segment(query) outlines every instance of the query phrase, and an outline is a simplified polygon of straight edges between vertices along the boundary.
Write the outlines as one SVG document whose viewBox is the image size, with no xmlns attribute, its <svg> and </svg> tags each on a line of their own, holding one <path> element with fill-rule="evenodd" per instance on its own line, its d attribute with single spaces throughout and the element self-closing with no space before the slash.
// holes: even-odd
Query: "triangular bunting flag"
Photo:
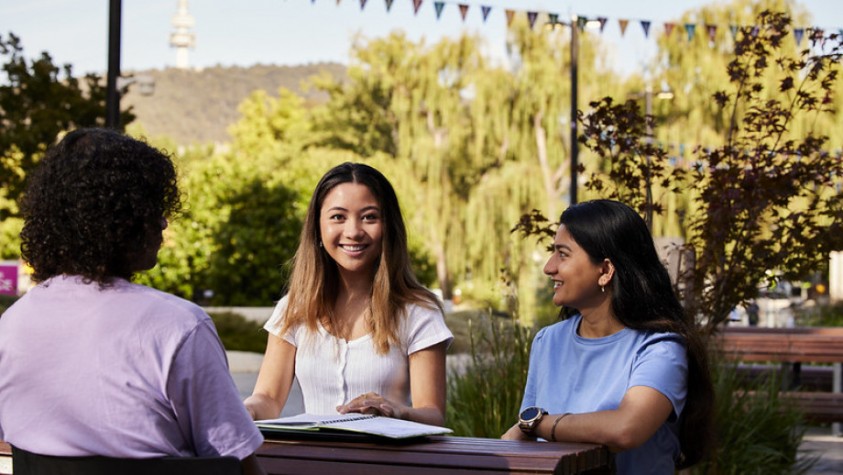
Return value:
<svg viewBox="0 0 843 475">
<path fill-rule="evenodd" d="M 445 3 L 440 1 L 436 1 L 435 3 L 434 1 L 434 6 L 437 20 L 441 19 L 440 18 L 445 5 Z"/>
<path fill-rule="evenodd" d="M 514 17 L 515 11 L 510 9 L 505 9 L 505 14 L 507 22 L 507 26 L 510 26 Z"/>
<path fill-rule="evenodd" d="M 606 17 L 598 17 L 597 19 L 600 25 L 600 32 L 603 33 L 605 26 L 608 20 L 608 18 Z"/>
<path fill-rule="evenodd" d="M 551 26 L 555 26 L 558 22 L 559 24 L 558 18 L 558 14 L 556 13 L 548 13 L 548 22 Z"/>
<path fill-rule="evenodd" d="M 311 0 L 311 3 L 314 4 L 315 4 L 315 0 Z"/>
<path fill-rule="evenodd" d="M 365 6 L 367 2 L 367 0 L 360 0 L 360 3 L 361 11 L 364 10 Z"/>
<path fill-rule="evenodd" d="M 690 23 L 685 23 L 685 28 L 687 36 L 688 42 L 692 41 L 695 34 L 696 24 Z"/>
<path fill-rule="evenodd" d="M 468 11 L 469 9 L 469 5 L 465 4 L 458 4 L 462 20 L 464 22 Z"/>
<path fill-rule="evenodd" d="M 489 6 L 481 6 L 482 16 L 484 22 L 486 21 L 491 10 L 491 7 Z"/>
<path fill-rule="evenodd" d="M 804 28 L 794 28 L 793 31 L 794 36 L 796 43 L 797 46 L 801 46 L 801 43 L 803 38 L 804 32 Z"/>
<path fill-rule="evenodd" d="M 645 20 L 641 20 L 640 23 L 644 33 L 645 38 L 648 38 L 650 26 L 651 26 L 651 21 Z"/>
<path fill-rule="evenodd" d="M 341 1 L 342 0 L 336 0 L 336 5 L 339 6 Z"/>
<path fill-rule="evenodd" d="M 528 11 L 527 14 L 528 22 L 531 29 L 532 29 L 534 25 L 537 18 L 538 12 L 532 11 Z"/>
<path fill-rule="evenodd" d="M 580 31 L 584 31 L 585 28 L 588 22 L 588 18 L 586 17 L 576 16 L 576 24 Z"/>
<path fill-rule="evenodd" d="M 385 0 L 386 7 L 386 11 L 389 12 L 390 12 L 392 4 L 393 4 L 394 0 Z"/>
<path fill-rule="evenodd" d="M 413 0 L 414 12 L 415 15 L 417 15 L 423 0 Z"/>
<path fill-rule="evenodd" d="M 666 22 L 664 25 L 665 34 L 666 36 L 670 36 L 675 26 L 675 24 L 674 23 Z"/>
<path fill-rule="evenodd" d="M 627 28 L 629 21 L 630 20 L 624 19 L 619 19 L 618 21 L 621 33 L 622 38 L 623 37 Z"/>
<path fill-rule="evenodd" d="M 706 28 L 710 42 L 714 42 L 716 37 L 717 25 L 711 24 L 706 24 Z"/>
<path fill-rule="evenodd" d="M 733 40 L 736 40 L 736 36 L 738 31 L 738 26 L 733 24 L 729 26 L 731 34 Z"/>
</svg>

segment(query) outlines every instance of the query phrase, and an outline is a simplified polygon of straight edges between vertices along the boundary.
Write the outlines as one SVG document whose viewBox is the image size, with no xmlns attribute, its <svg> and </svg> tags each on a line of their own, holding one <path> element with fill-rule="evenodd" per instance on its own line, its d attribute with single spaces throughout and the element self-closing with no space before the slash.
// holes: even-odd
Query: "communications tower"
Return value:
<svg viewBox="0 0 843 475">
<path fill-rule="evenodd" d="M 177 13 L 172 17 L 172 23 L 174 30 L 170 36 L 170 46 L 176 48 L 176 68 L 185 69 L 189 68 L 188 48 L 193 48 L 195 45 L 195 35 L 192 30 L 194 23 L 194 19 L 188 12 L 188 0 L 179 0 Z"/>
</svg>

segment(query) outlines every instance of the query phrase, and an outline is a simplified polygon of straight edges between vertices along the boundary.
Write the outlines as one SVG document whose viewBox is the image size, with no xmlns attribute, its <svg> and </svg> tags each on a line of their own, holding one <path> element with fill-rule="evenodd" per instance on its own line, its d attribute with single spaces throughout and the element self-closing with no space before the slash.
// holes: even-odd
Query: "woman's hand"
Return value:
<svg viewBox="0 0 843 475">
<path fill-rule="evenodd" d="M 372 391 L 355 398 L 348 403 L 344 405 L 337 406 L 337 411 L 343 414 L 354 412 L 365 414 L 371 414 L 384 416 L 399 419 L 406 419 L 406 415 L 408 411 L 407 407 L 389 400 Z"/>
<path fill-rule="evenodd" d="M 532 440 L 536 440 L 524 433 L 519 427 L 517 423 L 509 429 L 501 437 L 501 439 L 510 440 L 521 440 L 525 441 Z"/>
</svg>

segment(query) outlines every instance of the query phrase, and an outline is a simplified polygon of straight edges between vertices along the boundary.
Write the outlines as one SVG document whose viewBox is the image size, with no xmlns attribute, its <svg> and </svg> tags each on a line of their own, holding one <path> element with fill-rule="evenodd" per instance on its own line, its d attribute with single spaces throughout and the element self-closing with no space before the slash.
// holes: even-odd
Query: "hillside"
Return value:
<svg viewBox="0 0 843 475">
<path fill-rule="evenodd" d="M 291 66 L 257 65 L 249 67 L 216 67 L 199 70 L 168 69 L 124 72 L 123 75 L 150 76 L 155 80 L 154 94 L 147 96 L 140 95 L 135 87 L 131 87 L 120 103 L 123 108 L 131 105 L 137 117 L 135 124 L 139 124 L 150 136 L 167 136 L 184 145 L 201 143 L 229 141 L 227 127 L 239 118 L 237 107 L 253 90 L 262 89 L 276 97 L 280 86 L 298 93 L 309 102 L 318 103 L 326 98 L 315 91 L 304 92 L 301 87 L 304 80 L 323 71 L 339 78 L 345 75 L 345 66 L 335 63 L 320 63 L 311 65 Z"/>
</svg>

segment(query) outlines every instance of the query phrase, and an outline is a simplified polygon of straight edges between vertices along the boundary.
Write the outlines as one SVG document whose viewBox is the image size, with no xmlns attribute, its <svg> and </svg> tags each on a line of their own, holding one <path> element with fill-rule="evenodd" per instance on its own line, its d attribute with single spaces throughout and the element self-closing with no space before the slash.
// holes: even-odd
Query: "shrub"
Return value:
<svg viewBox="0 0 843 475">
<path fill-rule="evenodd" d="M 804 474 L 816 463 L 816 457 L 796 458 L 805 429 L 801 413 L 780 394 L 781 380 L 777 373 L 748 383 L 738 376 L 736 363 L 715 360 L 712 365 L 715 390 L 715 422 L 717 447 L 711 457 L 691 469 L 693 475 L 712 474 Z"/>
<path fill-rule="evenodd" d="M 230 312 L 211 313 L 210 315 L 222 342 L 226 350 L 233 351 L 246 351 L 263 353 L 265 351 L 267 336 L 259 323 L 251 321 L 238 314 Z"/>
<path fill-rule="evenodd" d="M 450 370 L 448 381 L 448 399 L 446 418 L 448 426 L 453 429 L 455 435 L 498 438 L 516 422 L 526 380 L 533 331 L 518 324 L 517 320 L 494 317 L 488 312 L 475 319 L 469 319 L 470 361 L 466 368 Z"/>
</svg>

